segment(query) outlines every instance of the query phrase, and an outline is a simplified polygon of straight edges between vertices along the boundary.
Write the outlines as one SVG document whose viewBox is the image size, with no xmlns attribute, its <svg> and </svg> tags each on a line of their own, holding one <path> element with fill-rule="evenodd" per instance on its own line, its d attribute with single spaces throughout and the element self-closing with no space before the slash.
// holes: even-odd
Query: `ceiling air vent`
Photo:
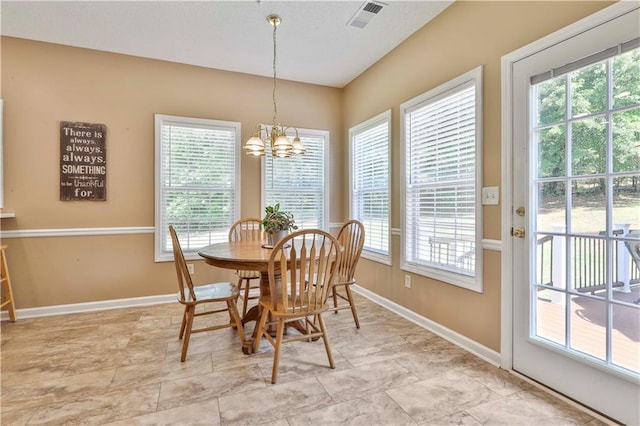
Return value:
<svg viewBox="0 0 640 426">
<path fill-rule="evenodd" d="M 381 11 L 388 4 L 383 2 L 377 1 L 366 1 L 358 10 L 346 25 L 358 28 L 363 28 L 367 26 L 373 17 Z"/>
</svg>

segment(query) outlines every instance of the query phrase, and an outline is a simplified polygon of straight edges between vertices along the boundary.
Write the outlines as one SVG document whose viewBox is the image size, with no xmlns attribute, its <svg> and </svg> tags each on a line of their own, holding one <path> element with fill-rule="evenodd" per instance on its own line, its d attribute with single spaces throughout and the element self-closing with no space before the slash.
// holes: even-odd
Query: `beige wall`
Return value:
<svg viewBox="0 0 640 426">
<path fill-rule="evenodd" d="M 501 186 L 501 57 L 525 45 L 595 12 L 610 4 L 602 2 L 504 2 L 466 1 L 455 3 L 347 86 L 344 91 L 344 139 L 348 140 L 349 128 L 388 109 L 392 109 L 392 159 L 393 193 L 392 228 L 400 228 L 400 181 L 401 177 L 400 150 L 400 104 L 478 66 L 483 65 L 483 119 L 483 186 Z M 412 289 L 404 288 L 404 271 L 399 269 L 401 236 L 395 235 L 393 239 L 393 267 L 362 259 L 357 271 L 359 284 L 368 289 L 494 350 L 500 351 L 500 279 L 501 257 L 499 252 L 484 249 L 484 292 L 481 294 L 412 274 Z M 501 206 L 485 206 L 483 210 L 483 239 L 501 240 Z"/>
<path fill-rule="evenodd" d="M 256 122 L 268 121 L 271 116 L 271 79 L 12 38 L 2 37 L 1 95 L 4 100 L 5 212 L 16 212 L 16 219 L 2 219 L 2 230 L 126 227 L 154 226 L 154 150 L 153 113 L 160 113 L 242 122 L 242 140 L 247 140 Z M 484 186 L 500 186 L 500 62 L 501 56 L 598 10 L 610 3 L 574 2 L 457 2 L 342 90 L 284 81 L 278 83 L 278 116 L 281 121 L 305 128 L 328 129 L 331 133 L 331 223 L 347 219 L 348 128 L 390 108 L 393 112 L 393 228 L 400 228 L 399 104 L 479 65 L 484 65 Z M 153 262 L 153 234 L 75 237 L 18 238 L 2 240 L 10 246 L 8 254 L 17 308 L 27 308 L 165 294 L 175 291 L 174 264 Z M 393 236 L 393 267 L 363 260 L 358 269 L 359 284 L 498 352 L 500 344 L 500 252 L 484 250 L 484 294 L 480 294 L 417 276 L 410 290 L 402 285 L 404 272 L 399 269 L 400 237 Z M 59 121 L 99 122 L 107 126 L 108 202 L 59 202 Z M 261 215 L 259 163 L 255 158 L 242 157 L 242 216 Z M 500 239 L 500 206 L 484 207 L 484 239 Z M 231 278 L 230 274 L 196 261 L 195 282 Z"/>
<path fill-rule="evenodd" d="M 2 41 L 2 96 L 4 100 L 5 212 L 15 212 L 16 219 L 2 219 L 2 230 L 128 227 L 149 227 L 154 225 L 154 113 L 237 121 L 242 123 L 242 141 L 248 139 L 258 122 L 268 122 L 272 116 L 272 79 L 159 61 L 5 37 Z M 153 234 L 136 235 L 5 239 L 17 307 L 22 308 L 167 294 L 177 291 L 173 263 L 154 263 Z M 102 123 L 107 126 L 107 201 L 59 201 L 59 121 Z M 342 144 L 341 89 L 283 81 L 278 84 L 278 119 L 298 127 L 330 130 L 332 164 L 337 164 Z M 241 212 L 243 216 L 260 216 L 260 160 L 242 155 Z M 343 173 L 341 166 L 333 166 L 330 173 L 332 198 L 330 221 L 342 221 Z M 229 272 L 216 270 L 200 261 L 196 263 L 196 282 L 232 278 Z"/>
</svg>

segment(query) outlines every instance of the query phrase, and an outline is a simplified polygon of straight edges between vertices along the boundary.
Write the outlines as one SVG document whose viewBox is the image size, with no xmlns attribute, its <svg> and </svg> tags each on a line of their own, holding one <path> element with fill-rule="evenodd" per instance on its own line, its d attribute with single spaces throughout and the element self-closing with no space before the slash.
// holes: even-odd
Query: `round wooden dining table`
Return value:
<svg viewBox="0 0 640 426">
<path fill-rule="evenodd" d="M 261 275 L 260 286 L 260 292 L 261 296 L 270 294 L 268 271 L 269 259 L 272 252 L 271 248 L 265 248 L 267 241 L 245 240 L 239 240 L 212 244 L 201 249 L 198 253 L 204 259 L 207 264 L 226 269 L 259 271 Z M 256 326 L 252 334 L 243 344 L 243 353 L 248 354 L 253 353 L 253 343 L 257 334 L 257 321 L 260 317 L 261 309 L 260 304 L 253 306 L 242 319 L 243 326 L 246 322 L 256 321 Z M 290 323 L 290 325 L 302 332 L 304 331 L 301 324 Z"/>
</svg>

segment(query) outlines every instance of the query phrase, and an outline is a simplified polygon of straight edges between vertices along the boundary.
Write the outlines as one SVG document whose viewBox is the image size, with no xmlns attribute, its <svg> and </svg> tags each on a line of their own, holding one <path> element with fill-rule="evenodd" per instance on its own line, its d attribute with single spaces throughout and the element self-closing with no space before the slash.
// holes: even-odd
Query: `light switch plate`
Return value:
<svg viewBox="0 0 640 426">
<path fill-rule="evenodd" d="M 492 187 L 482 187 L 482 205 L 499 205 L 499 187 L 496 186 Z"/>
</svg>

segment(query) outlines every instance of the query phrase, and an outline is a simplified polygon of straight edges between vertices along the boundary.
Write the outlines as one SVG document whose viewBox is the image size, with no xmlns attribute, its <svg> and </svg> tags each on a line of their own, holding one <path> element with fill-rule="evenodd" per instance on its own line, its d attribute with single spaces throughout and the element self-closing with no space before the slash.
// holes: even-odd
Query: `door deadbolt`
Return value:
<svg viewBox="0 0 640 426">
<path fill-rule="evenodd" d="M 524 216 L 525 214 L 525 209 L 524 207 L 520 207 L 516 210 L 516 214 L 519 216 Z"/>
<path fill-rule="evenodd" d="M 525 228 L 521 227 L 519 228 L 513 228 L 512 231 L 512 235 L 519 238 L 525 238 Z"/>
</svg>

